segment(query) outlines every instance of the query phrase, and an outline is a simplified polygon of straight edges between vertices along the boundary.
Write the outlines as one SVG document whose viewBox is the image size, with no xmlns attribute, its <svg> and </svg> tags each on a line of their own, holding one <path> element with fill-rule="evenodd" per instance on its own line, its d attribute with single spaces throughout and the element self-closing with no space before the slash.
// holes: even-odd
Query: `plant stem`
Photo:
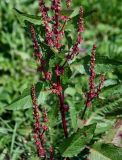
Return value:
<svg viewBox="0 0 122 160">
<path fill-rule="evenodd" d="M 62 124 L 64 132 L 64 135 L 66 139 L 68 136 L 67 123 L 64 109 L 64 94 L 63 93 L 59 93 L 61 94 L 57 97 L 59 97 L 60 107 L 61 116 L 62 120 Z M 57 84 L 61 84 L 60 76 L 57 76 Z M 70 160 L 70 158 L 66 157 L 66 159 L 64 160 Z"/>
<path fill-rule="evenodd" d="M 67 125 L 65 113 L 64 108 L 64 94 L 63 93 L 59 93 L 61 94 L 57 97 L 59 97 L 60 107 L 61 116 L 62 120 L 62 124 L 64 132 L 65 138 L 69 137 L 68 136 Z M 60 76 L 57 76 L 57 84 L 61 84 Z"/>
<path fill-rule="evenodd" d="M 65 114 L 64 107 L 64 96 L 65 95 L 61 94 L 59 96 L 60 105 L 60 109 L 62 121 L 62 123 L 64 131 L 65 138 L 69 137 L 68 136 L 67 125 Z"/>
<path fill-rule="evenodd" d="M 60 32 L 63 31 L 67 21 L 65 19 L 65 21 L 60 31 Z"/>
<path fill-rule="evenodd" d="M 85 105 L 81 118 L 83 120 L 87 109 L 87 105 Z"/>
</svg>

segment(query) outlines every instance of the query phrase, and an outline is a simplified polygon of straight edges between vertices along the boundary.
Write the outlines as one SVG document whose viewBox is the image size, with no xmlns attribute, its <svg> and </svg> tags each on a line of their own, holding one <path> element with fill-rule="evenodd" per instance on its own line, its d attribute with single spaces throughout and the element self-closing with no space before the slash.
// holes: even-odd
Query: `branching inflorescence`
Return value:
<svg viewBox="0 0 122 160">
<path fill-rule="evenodd" d="M 100 76 L 100 81 L 98 86 L 96 90 L 95 79 L 96 75 L 95 68 L 95 58 L 96 50 L 96 46 L 94 43 L 91 54 L 90 66 L 89 73 L 90 71 L 89 84 L 89 90 L 86 94 L 86 99 L 85 106 L 84 110 L 82 114 L 82 118 L 83 120 L 87 107 L 90 107 L 92 103 L 92 100 L 97 97 L 98 97 L 101 90 L 101 88 L 104 82 L 105 76 L 103 75 Z"/>
<path fill-rule="evenodd" d="M 36 90 L 34 85 L 33 84 L 31 92 L 32 94 L 33 111 L 33 115 L 35 123 L 34 121 L 34 131 L 33 129 L 34 134 L 33 138 L 35 139 L 35 143 L 38 153 L 39 156 L 41 157 L 45 157 L 46 151 L 44 147 L 44 134 L 46 130 L 47 132 L 48 128 L 46 125 L 42 125 L 40 121 L 40 117 L 41 119 L 39 108 L 36 97 Z M 44 123 L 45 122 L 47 122 L 47 117 L 45 117 L 47 115 L 44 111 Z M 46 118 L 46 121 L 45 120 Z"/>
<path fill-rule="evenodd" d="M 64 135 L 66 139 L 68 136 L 68 131 L 67 126 L 66 115 L 65 115 L 68 110 L 68 107 L 66 103 L 65 105 L 65 99 L 61 77 L 65 72 L 65 68 L 64 68 L 66 63 L 74 58 L 79 52 L 80 51 L 79 46 L 82 42 L 83 41 L 82 32 L 84 32 L 83 10 L 81 6 L 79 13 L 79 19 L 77 25 L 78 25 L 77 32 L 77 38 L 75 43 L 72 47 L 70 52 L 66 55 L 65 63 L 61 66 L 58 64 L 55 65 L 55 69 L 52 73 L 46 69 L 46 59 L 43 54 L 38 43 L 35 29 L 33 25 L 30 26 L 31 35 L 33 43 L 34 51 L 34 55 L 39 63 L 37 70 L 38 71 L 42 74 L 43 80 L 49 82 L 50 86 L 51 85 L 50 89 L 52 93 L 57 95 L 59 99 L 60 110 L 62 122 L 62 126 L 64 131 Z M 39 0 L 39 10 L 41 14 L 45 31 L 45 44 L 46 42 L 49 47 L 52 47 L 58 50 L 58 54 L 61 54 L 59 53 L 61 46 L 62 46 L 61 41 L 64 35 L 64 27 L 69 19 L 69 17 L 67 16 L 61 15 L 61 1 L 59 0 L 52 0 L 51 6 L 50 8 L 45 6 L 45 4 L 44 0 Z M 41 124 L 40 119 L 40 113 L 38 104 L 36 98 L 36 89 L 34 84 L 31 91 L 32 95 L 33 108 L 34 126 L 34 137 L 37 150 L 39 156 L 42 157 L 46 157 L 46 153 L 44 137 L 46 131 L 48 131 L 47 121 L 48 121 L 46 109 L 44 107 L 43 114 L 43 121 Z M 94 80 L 96 75 L 95 72 L 95 57 L 96 47 L 97 46 L 93 45 L 92 54 L 91 52 L 90 70 L 89 87 L 89 91 L 86 95 L 85 109 L 84 110 L 82 115 L 82 119 L 83 119 L 87 108 L 91 105 L 91 101 L 96 97 L 99 95 L 104 80 L 104 76 L 101 76 L 100 84 L 99 84 L 97 90 L 96 88 Z M 54 154 L 54 150 L 52 145 L 48 151 L 50 154 L 50 160 L 53 160 Z M 48 12 L 50 9 L 53 13 L 53 16 L 51 17 L 48 16 Z M 69 9 L 71 1 L 67 0 L 66 0 L 66 4 Z M 56 81 L 52 80 L 52 74 L 56 76 Z"/>
</svg>

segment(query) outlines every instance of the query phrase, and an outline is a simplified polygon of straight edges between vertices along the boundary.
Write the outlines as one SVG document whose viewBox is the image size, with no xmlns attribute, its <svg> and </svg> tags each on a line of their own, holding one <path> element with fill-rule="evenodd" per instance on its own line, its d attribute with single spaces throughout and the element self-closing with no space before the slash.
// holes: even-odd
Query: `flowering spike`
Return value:
<svg viewBox="0 0 122 160">
<path fill-rule="evenodd" d="M 42 129 L 45 131 L 49 130 L 47 129 L 49 128 L 45 125 L 41 127 L 43 128 Z"/>
<path fill-rule="evenodd" d="M 46 80 L 51 80 L 52 76 L 51 72 L 46 72 L 44 73 L 45 79 Z"/>
<path fill-rule="evenodd" d="M 83 31 L 84 33 L 84 27 L 83 14 L 83 7 L 80 7 L 79 15 L 80 15 L 78 23 L 78 32 L 82 33 Z"/>
<path fill-rule="evenodd" d="M 77 39 L 75 44 L 73 45 L 72 50 L 66 57 L 67 60 L 72 60 L 77 54 L 78 56 L 78 54 L 80 50 L 78 46 L 80 45 L 83 40 L 83 38 L 81 34 L 84 30 L 83 19 L 83 9 L 81 6 L 79 13 L 80 15 L 78 23 L 78 34 Z"/>
<path fill-rule="evenodd" d="M 91 54 L 90 66 L 89 73 L 90 71 L 89 85 L 89 91 L 86 95 L 87 99 L 86 102 L 86 106 L 89 107 L 90 107 L 92 103 L 91 102 L 93 99 L 94 98 L 96 97 L 95 87 L 95 83 L 94 80 L 96 75 L 95 70 L 95 58 L 96 50 L 96 46 L 94 43 Z"/>
<path fill-rule="evenodd" d="M 95 91 L 95 85 L 94 80 L 96 75 L 95 70 L 95 58 L 96 50 L 96 46 L 94 43 L 91 54 L 90 67 L 90 71 L 89 69 L 90 73 L 89 84 L 90 89 L 90 93 L 93 94 Z"/>
<path fill-rule="evenodd" d="M 37 41 L 36 34 L 34 27 L 34 26 L 31 25 L 30 27 L 31 35 L 33 43 L 34 51 L 35 52 L 34 55 L 39 61 L 42 57 L 42 54 L 40 52 L 39 45 Z"/>
<path fill-rule="evenodd" d="M 61 9 L 60 2 L 61 4 L 60 0 L 52 0 L 52 4 L 51 8 L 54 12 L 54 24 L 52 28 L 54 36 L 54 47 L 58 49 L 61 47 L 60 40 L 61 40 L 61 36 L 62 32 L 59 32 L 59 28 L 60 24 L 59 22 L 60 18 L 60 11 Z"/>
<path fill-rule="evenodd" d="M 66 0 L 67 9 L 68 8 L 69 8 L 71 4 L 71 0 Z"/>
<path fill-rule="evenodd" d="M 43 145 L 42 143 L 43 139 L 40 138 L 40 131 L 42 126 L 40 122 L 40 116 L 39 107 L 37 103 L 36 96 L 36 90 L 34 84 L 31 89 L 31 93 L 33 108 L 33 117 L 35 122 L 34 123 L 34 134 L 33 138 L 35 139 L 35 143 L 37 150 L 38 154 L 40 157 L 44 157 L 46 152 L 45 151 L 44 147 L 43 149 Z"/>
<path fill-rule="evenodd" d="M 51 146 L 49 150 L 50 154 L 50 160 L 54 160 L 54 150 L 52 146 Z"/>
<path fill-rule="evenodd" d="M 44 0 L 40 0 L 39 3 L 39 9 L 41 13 L 44 24 L 46 36 L 46 40 L 49 46 L 53 46 L 52 33 L 51 29 L 49 25 L 50 19 L 48 16 L 48 10 L 49 10 L 45 5 L 45 4 Z"/>
<path fill-rule="evenodd" d="M 103 75 L 101 75 L 100 80 L 100 82 L 98 86 L 97 91 L 96 89 L 95 82 L 94 81 L 96 76 L 95 69 L 95 58 L 96 50 L 96 46 L 94 43 L 91 54 L 90 66 L 89 73 L 90 71 L 89 86 L 89 92 L 86 93 L 86 96 L 85 107 L 82 114 L 81 118 L 83 119 L 86 111 L 88 106 L 89 108 L 92 104 L 92 100 L 97 97 L 98 97 L 99 94 L 101 90 L 101 88 L 104 82 L 105 76 Z"/>
<path fill-rule="evenodd" d="M 98 97 L 99 95 L 99 94 L 102 88 L 105 78 L 104 74 L 103 76 L 102 74 L 100 77 L 100 82 L 97 89 L 96 94 Z"/>
<path fill-rule="evenodd" d="M 43 112 L 44 118 L 44 122 L 48 122 L 47 112 L 45 107 L 44 106 Z"/>
<path fill-rule="evenodd" d="M 57 65 L 56 66 L 55 72 L 57 76 L 59 76 L 64 73 L 64 67 Z"/>
<path fill-rule="evenodd" d="M 53 83 L 52 90 L 51 88 L 52 93 L 59 95 L 61 94 L 62 90 L 62 86 L 59 84 Z"/>
</svg>

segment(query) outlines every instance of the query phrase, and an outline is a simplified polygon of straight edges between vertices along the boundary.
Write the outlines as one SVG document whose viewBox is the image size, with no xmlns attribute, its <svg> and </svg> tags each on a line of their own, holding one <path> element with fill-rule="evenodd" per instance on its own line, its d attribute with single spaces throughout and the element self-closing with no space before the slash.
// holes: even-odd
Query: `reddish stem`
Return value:
<svg viewBox="0 0 122 160">
<path fill-rule="evenodd" d="M 59 96 L 60 105 L 60 109 L 62 121 L 63 128 L 64 130 L 64 134 L 66 138 L 68 137 L 67 124 L 65 115 L 64 106 L 64 96 L 65 95 L 61 94 Z"/>
<path fill-rule="evenodd" d="M 63 128 L 65 137 L 66 139 L 68 137 L 67 124 L 65 113 L 64 108 L 64 94 L 62 93 L 60 93 L 59 97 L 58 95 L 60 104 L 60 109 L 62 121 Z M 60 77 L 61 76 L 57 76 L 57 84 L 61 84 Z"/>
<path fill-rule="evenodd" d="M 54 160 L 54 150 L 51 146 L 50 149 L 50 160 Z"/>
</svg>

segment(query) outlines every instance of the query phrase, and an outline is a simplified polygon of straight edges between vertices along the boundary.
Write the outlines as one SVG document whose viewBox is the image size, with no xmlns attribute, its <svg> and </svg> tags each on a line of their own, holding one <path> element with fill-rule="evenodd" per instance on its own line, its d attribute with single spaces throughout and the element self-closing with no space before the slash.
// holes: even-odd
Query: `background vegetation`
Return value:
<svg viewBox="0 0 122 160">
<path fill-rule="evenodd" d="M 38 1 L 29 0 L 20 0 L 22 1 L 14 0 L 6 0 L 1 2 L 0 8 L 2 12 L 0 16 L 1 20 L 0 27 L 0 74 L 0 160 L 10 160 L 34 159 L 35 155 L 33 141 L 31 136 L 32 130 L 32 109 L 30 108 L 24 110 L 19 108 L 19 110 L 11 109 L 11 106 L 8 106 L 12 101 L 20 95 L 22 91 L 35 81 L 37 81 L 36 71 L 33 64 L 32 55 L 33 51 L 31 46 L 31 42 L 29 38 L 26 33 L 25 29 L 21 26 L 16 17 L 13 8 L 16 8 L 23 12 L 28 13 L 34 15 L 38 15 Z M 88 63 L 91 47 L 93 43 L 96 43 L 98 47 L 97 52 L 98 57 L 97 62 L 96 71 L 98 75 L 101 73 L 106 73 L 106 77 L 105 86 L 101 94 L 101 98 L 93 104 L 100 108 L 103 105 L 111 105 L 111 106 L 115 103 L 115 107 L 122 106 L 122 101 L 121 97 L 122 93 L 122 88 L 121 84 L 122 76 L 122 30 L 121 32 L 122 25 L 122 21 L 121 17 L 122 13 L 122 2 L 119 0 L 113 0 L 109 1 L 105 0 L 74 0 L 72 7 L 78 6 L 82 4 L 87 12 L 92 9 L 94 9 L 97 11 L 85 19 L 85 26 L 86 30 L 84 34 L 85 41 L 84 45 L 85 51 L 81 56 L 85 65 L 81 65 L 78 61 L 71 66 L 72 70 L 72 76 L 73 80 L 70 80 L 69 87 L 66 91 L 67 96 L 69 96 L 69 100 L 68 102 L 71 106 L 71 104 L 76 103 L 78 108 L 83 106 L 83 100 L 78 104 L 80 93 L 82 98 L 84 93 L 87 89 L 88 84 L 87 81 L 88 77 L 87 73 Z M 103 128 L 107 127 L 112 129 L 118 121 L 121 122 L 121 117 L 122 109 L 119 109 L 119 117 L 115 121 L 108 120 L 104 120 L 104 124 Z M 111 137 L 107 138 L 107 140 L 111 140 L 115 136 Z M 72 32 L 71 38 L 75 33 Z M 121 123 L 119 123 L 119 128 L 120 130 Z M 99 129 L 98 132 L 101 132 Z M 18 106 L 14 106 L 17 108 Z"/>
</svg>

